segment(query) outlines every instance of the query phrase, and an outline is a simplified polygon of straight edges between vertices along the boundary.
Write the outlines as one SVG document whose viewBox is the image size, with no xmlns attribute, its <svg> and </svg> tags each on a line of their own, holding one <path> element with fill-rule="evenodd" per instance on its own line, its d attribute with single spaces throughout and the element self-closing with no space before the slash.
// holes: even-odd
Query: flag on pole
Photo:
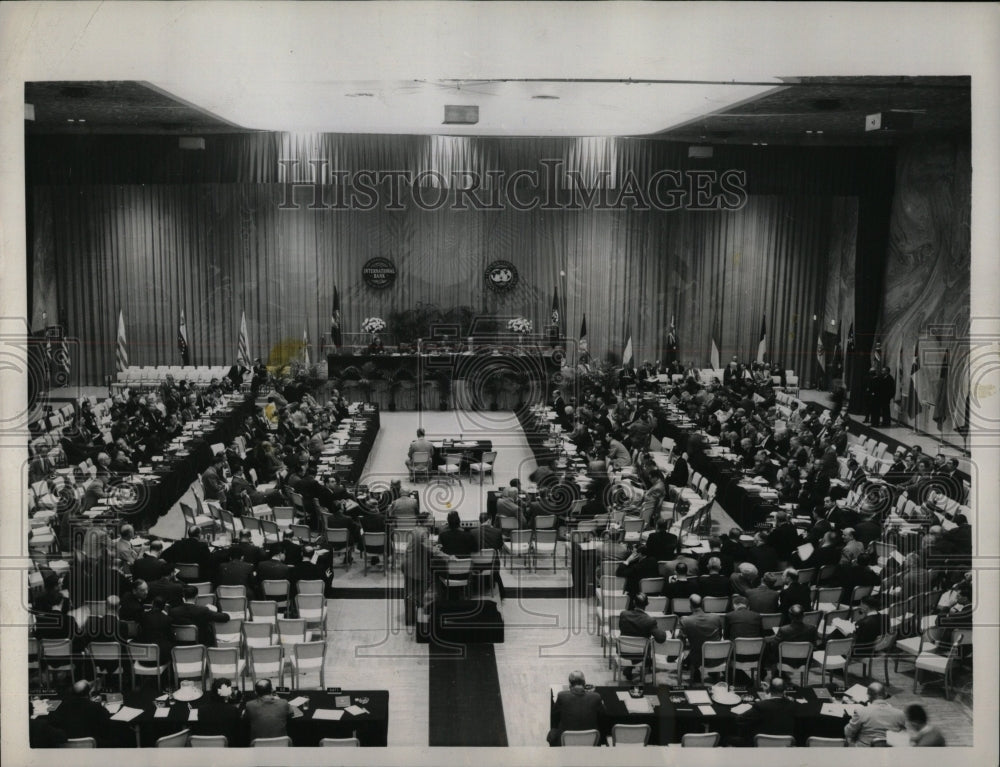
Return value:
<svg viewBox="0 0 1000 767">
<path fill-rule="evenodd" d="M 120 310 L 118 322 L 117 335 L 116 360 L 116 368 L 117 372 L 124 372 L 129 366 L 127 351 L 127 345 L 123 312 Z"/>
<path fill-rule="evenodd" d="M 626 337 L 624 350 L 622 359 L 623 367 L 633 363 L 634 363 L 633 356 L 632 333 L 631 335 L 630 321 L 626 327 Z"/>
<path fill-rule="evenodd" d="M 668 365 L 678 360 L 678 343 L 675 324 L 675 318 L 672 314 L 669 330 L 667 336 L 666 353 L 664 362 Z"/>
<path fill-rule="evenodd" d="M 821 369 L 825 372 L 826 368 L 825 349 L 823 342 L 823 332 L 822 328 L 819 332 L 817 340 L 817 358 Z"/>
<path fill-rule="evenodd" d="M 343 344 L 341 325 L 341 315 L 339 293 L 335 285 L 334 290 L 333 304 L 331 313 L 330 326 L 331 342 L 338 350 Z"/>
<path fill-rule="evenodd" d="M 303 336 L 303 347 L 302 345 L 303 362 L 306 367 L 310 367 L 311 363 L 309 348 L 308 330 L 304 325 Z"/>
<path fill-rule="evenodd" d="M 182 366 L 186 366 L 190 365 L 190 355 L 187 334 L 184 310 L 181 310 L 178 332 L 178 345 L 181 357 Z"/>
<path fill-rule="evenodd" d="M 766 352 L 766 314 L 762 316 L 762 322 L 760 336 L 757 349 L 756 362 L 763 363 Z"/>
<path fill-rule="evenodd" d="M 582 317 L 579 338 L 579 350 L 580 354 L 584 354 L 588 353 L 588 342 L 585 313 Z"/>
<path fill-rule="evenodd" d="M 60 341 L 60 347 L 56 354 L 56 360 L 60 369 L 59 372 L 65 376 L 66 383 L 68 382 L 71 369 L 71 363 L 68 344 L 64 329 Z"/>
<path fill-rule="evenodd" d="M 249 340 L 245 316 L 245 310 L 241 317 L 241 322 L 238 343 L 236 365 L 241 368 L 247 370 L 251 370 L 251 360 L 249 348 Z"/>
<path fill-rule="evenodd" d="M 882 358 L 882 346 L 880 341 L 876 341 L 873 346 L 871 356 L 871 365 L 877 369 L 875 370 L 881 370 L 883 365 Z"/>
<path fill-rule="evenodd" d="M 553 292 L 552 306 L 550 318 L 551 324 L 558 327 L 560 324 L 560 308 L 558 296 L 558 286 L 556 285 Z"/>
<path fill-rule="evenodd" d="M 915 344 L 911 369 L 908 394 L 907 409 L 907 414 L 912 424 L 917 416 L 922 410 L 922 406 L 920 402 L 916 376 L 920 369 L 919 358 L 919 337 Z"/>
<path fill-rule="evenodd" d="M 946 350 L 941 369 L 940 380 L 940 385 L 935 403 L 934 421 L 938 424 L 939 430 L 943 430 L 944 424 L 949 416 L 948 378 L 950 362 L 949 360 L 950 350 Z"/>
<path fill-rule="evenodd" d="M 841 335 L 842 329 L 842 323 L 838 318 L 837 325 L 837 332 L 833 357 L 832 364 L 832 368 L 833 378 L 839 378 L 843 375 L 844 367 L 844 362 L 843 347 Z"/>
</svg>

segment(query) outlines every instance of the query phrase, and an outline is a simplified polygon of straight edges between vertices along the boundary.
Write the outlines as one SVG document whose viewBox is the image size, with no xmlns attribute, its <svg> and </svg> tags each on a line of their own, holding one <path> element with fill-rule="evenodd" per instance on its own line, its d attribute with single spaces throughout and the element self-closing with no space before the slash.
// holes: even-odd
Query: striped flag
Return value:
<svg viewBox="0 0 1000 767">
<path fill-rule="evenodd" d="M 581 322 L 579 341 L 579 350 L 580 354 L 584 354 L 588 353 L 588 342 L 586 322 L 586 318 L 584 313 Z"/>
<path fill-rule="evenodd" d="M 308 330 L 304 325 L 303 336 L 303 344 L 302 348 L 303 356 L 303 362 L 306 367 L 310 367 L 311 363 L 309 348 Z"/>
<path fill-rule="evenodd" d="M 241 368 L 247 370 L 251 370 L 251 360 L 249 348 L 249 340 L 245 316 L 245 312 L 242 312 L 240 331 L 238 341 L 238 345 L 236 365 Z"/>
<path fill-rule="evenodd" d="M 333 304 L 331 313 L 330 326 L 331 342 L 338 350 L 343 344 L 341 325 L 341 315 L 339 293 L 335 285 L 334 290 Z"/>
<path fill-rule="evenodd" d="M 763 363 L 766 352 L 766 314 L 762 316 L 762 322 L 760 336 L 757 351 L 756 362 Z"/>
<path fill-rule="evenodd" d="M 116 357 L 116 368 L 117 372 L 124 372 L 129 367 L 129 363 L 127 351 L 127 344 L 123 312 L 120 310 L 118 322 L 117 334 Z"/>
<path fill-rule="evenodd" d="M 817 358 L 821 369 L 825 372 L 826 368 L 825 349 L 823 342 L 823 332 L 822 328 L 819 332 L 817 340 Z"/>
<path fill-rule="evenodd" d="M 903 373 L 903 345 L 901 341 L 898 358 L 897 369 L 897 375 L 896 380 L 897 390 L 895 394 L 895 401 L 897 405 L 902 405 L 903 391 L 902 381 Z"/>
<path fill-rule="evenodd" d="M 721 334 L 717 334 L 717 327 L 713 322 L 711 337 L 710 360 L 711 367 L 715 370 L 719 370 L 721 366 L 720 361 Z"/>
<path fill-rule="evenodd" d="M 68 382 L 71 370 L 71 362 L 68 343 L 64 331 L 60 340 L 60 347 L 55 356 L 58 365 L 60 369 L 59 372 L 65 376 L 65 380 Z"/>
<path fill-rule="evenodd" d="M 553 293 L 552 305 L 550 317 L 551 324 L 558 327 L 560 324 L 560 311 L 558 295 L 558 286 L 555 286 Z"/>
<path fill-rule="evenodd" d="M 907 412 L 909 418 L 912 424 L 916 417 L 922 410 L 922 406 L 919 399 L 919 394 L 917 386 L 917 373 L 920 369 L 919 358 L 919 337 L 915 343 L 913 360 L 911 364 L 911 370 L 908 395 Z"/>
<path fill-rule="evenodd" d="M 180 320 L 178 330 L 178 346 L 181 356 L 182 366 L 186 366 L 190 365 L 190 354 L 188 342 L 184 310 L 182 308 L 180 316 Z"/>
<path fill-rule="evenodd" d="M 626 337 L 622 360 L 623 367 L 634 363 L 632 337 L 630 323 L 628 323 L 626 329 Z"/>
</svg>

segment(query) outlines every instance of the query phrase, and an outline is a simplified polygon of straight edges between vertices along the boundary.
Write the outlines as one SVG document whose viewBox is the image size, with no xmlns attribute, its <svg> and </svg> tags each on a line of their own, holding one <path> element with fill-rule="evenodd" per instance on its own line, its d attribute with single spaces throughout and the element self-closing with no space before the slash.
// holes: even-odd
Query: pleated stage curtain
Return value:
<svg viewBox="0 0 1000 767">
<path fill-rule="evenodd" d="M 799 371 L 816 355 L 812 318 L 824 308 L 831 237 L 853 236 L 855 190 L 864 178 L 850 153 L 805 154 L 794 149 L 762 160 L 746 148 L 724 147 L 705 167 L 746 169 L 747 203 L 738 210 L 533 209 L 421 210 L 405 195 L 403 210 L 310 209 L 311 189 L 295 190 L 296 209 L 287 209 L 289 182 L 309 179 L 314 169 L 400 169 L 420 173 L 428 194 L 460 195 L 451 171 L 539 170 L 539 187 L 548 189 L 543 161 L 560 162 L 588 184 L 617 189 L 627 171 L 643 182 L 657 169 L 692 167 L 681 148 L 663 142 L 622 139 L 509 139 L 261 134 L 207 137 L 207 151 L 184 154 L 160 137 L 33 138 L 29 146 L 30 196 L 42 226 L 35 226 L 33 251 L 50 253 L 54 268 L 34 277 L 37 296 L 51 279 L 69 334 L 82 340 L 81 383 L 97 383 L 113 372 L 117 312 L 123 310 L 132 365 L 178 365 L 177 322 L 184 309 L 193 364 L 233 364 L 241 314 L 245 310 L 252 356 L 284 358 L 307 330 L 317 360 L 327 335 L 334 286 L 339 288 L 345 333 L 359 333 L 362 319 L 429 304 L 442 309 L 465 305 L 484 315 L 527 316 L 540 331 L 548 321 L 554 287 L 564 305 L 563 332 L 572 340 L 586 312 L 591 352 L 621 356 L 629 323 L 638 362 L 661 357 L 671 316 L 675 315 L 681 360 L 707 366 L 712 329 L 718 327 L 722 356 L 754 357 L 763 314 L 767 316 L 769 357 Z M 518 286 L 506 295 L 489 291 L 482 276 L 487 265 L 498 258 L 513 261 L 519 272 Z M 386 290 L 371 290 L 361 279 L 361 266 L 376 255 L 391 259 L 399 270 L 396 282 Z M 324 176 L 323 196 L 336 194 L 335 185 Z"/>
</svg>

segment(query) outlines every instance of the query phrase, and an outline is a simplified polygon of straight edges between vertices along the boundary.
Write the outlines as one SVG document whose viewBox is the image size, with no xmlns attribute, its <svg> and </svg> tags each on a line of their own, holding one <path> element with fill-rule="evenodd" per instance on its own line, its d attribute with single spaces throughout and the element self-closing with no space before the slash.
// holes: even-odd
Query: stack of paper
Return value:
<svg viewBox="0 0 1000 767">
<path fill-rule="evenodd" d="M 709 694 L 706 690 L 701 689 L 697 690 L 688 690 L 683 693 L 690 704 L 695 705 L 706 704 L 711 705 L 711 699 Z"/>
<path fill-rule="evenodd" d="M 841 718 L 844 716 L 845 712 L 843 705 L 832 702 L 824 702 L 820 711 L 821 715 Z"/>
<path fill-rule="evenodd" d="M 853 623 L 840 618 L 835 618 L 831 624 L 832 626 L 846 636 L 852 635 L 855 631 L 855 626 Z M 867 691 L 863 699 L 867 700 Z M 860 687 L 860 685 L 855 685 L 855 687 Z"/>
<path fill-rule="evenodd" d="M 736 715 L 740 715 L 750 710 L 753 707 L 747 703 L 742 703 L 731 708 L 731 712 Z"/>
<path fill-rule="evenodd" d="M 361 707 L 357 705 L 352 705 L 345 708 L 344 710 L 349 713 L 353 716 L 358 716 L 362 714 L 371 713 L 365 708 Z"/>
<path fill-rule="evenodd" d="M 111 716 L 111 720 L 118 721 L 127 722 L 131 721 L 143 713 L 143 709 L 123 706 L 117 713 Z M 157 709 L 167 711 L 169 714 L 169 709 Z"/>
<path fill-rule="evenodd" d="M 338 720 L 342 718 L 344 712 L 336 709 L 316 709 L 313 713 L 313 719 L 320 720 Z"/>
<path fill-rule="evenodd" d="M 710 705 L 699 705 L 697 708 L 702 715 L 707 716 L 714 716 L 715 712 L 714 708 Z"/>
<path fill-rule="evenodd" d="M 628 698 L 624 701 L 627 711 L 634 714 L 645 714 L 652 713 L 652 709 L 649 702 L 645 697 L 639 698 L 626 697 Z"/>
<path fill-rule="evenodd" d="M 289 701 L 290 706 L 301 707 L 303 704 L 308 703 L 308 698 L 304 696 L 299 696 Z"/>
</svg>

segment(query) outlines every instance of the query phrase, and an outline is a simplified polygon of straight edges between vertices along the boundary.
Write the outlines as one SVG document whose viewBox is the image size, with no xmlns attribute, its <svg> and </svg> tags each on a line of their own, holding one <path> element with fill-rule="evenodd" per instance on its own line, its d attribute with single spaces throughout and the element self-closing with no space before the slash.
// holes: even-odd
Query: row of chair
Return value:
<svg viewBox="0 0 1000 767">
<path fill-rule="evenodd" d="M 615 724 L 608 739 L 608 746 L 615 747 L 647 746 L 651 733 L 651 726 L 647 724 Z M 591 747 L 598 746 L 600 741 L 600 733 L 597 729 L 566 731 L 561 733 L 560 742 L 562 746 L 577 747 Z M 681 735 L 680 747 L 717 747 L 721 741 L 721 734 L 717 732 L 687 733 Z M 754 747 L 794 747 L 796 744 L 793 736 L 758 733 L 754 737 Z M 842 738 L 830 738 L 811 736 L 807 739 L 807 747 L 846 747 L 846 740 Z"/>
<path fill-rule="evenodd" d="M 228 747 L 228 738 L 224 735 L 193 735 L 188 728 L 178 732 L 158 738 L 155 744 L 157 748 L 196 747 Z M 285 736 L 279 736 L 270 738 L 257 738 L 251 741 L 251 747 L 292 747 L 291 737 Z M 357 747 L 361 744 L 356 736 L 348 738 L 322 738 L 319 743 L 319 747 Z M 92 737 L 70 739 L 62 746 L 66 748 L 97 748 L 96 739 Z"/>
</svg>

